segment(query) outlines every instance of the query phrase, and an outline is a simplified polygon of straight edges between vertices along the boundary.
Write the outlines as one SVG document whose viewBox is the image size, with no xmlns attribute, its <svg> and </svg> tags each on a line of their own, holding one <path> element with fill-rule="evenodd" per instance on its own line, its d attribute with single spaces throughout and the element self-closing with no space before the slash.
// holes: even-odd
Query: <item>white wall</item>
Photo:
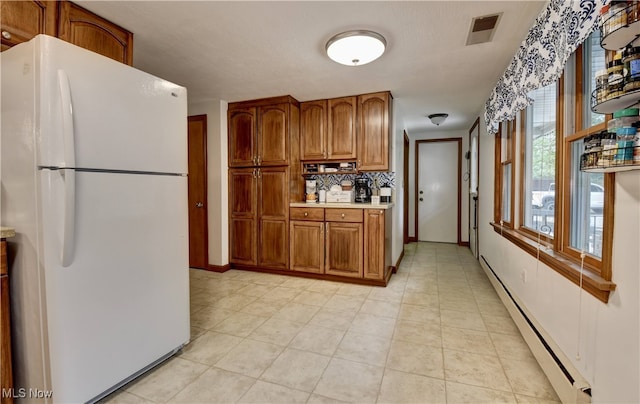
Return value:
<svg viewBox="0 0 640 404">
<path fill-rule="evenodd" d="M 207 179 L 208 217 L 209 265 L 222 266 L 229 263 L 228 252 L 229 248 L 228 239 L 228 196 L 227 163 L 228 159 L 227 150 L 227 101 L 214 100 L 205 102 L 188 105 L 188 115 L 207 114 Z"/>
<path fill-rule="evenodd" d="M 469 181 L 464 179 L 465 174 L 468 170 L 468 160 L 464 159 L 465 154 L 469 149 L 469 141 L 468 130 L 458 131 L 439 131 L 435 130 L 427 133 L 408 133 L 410 141 L 409 160 L 409 185 L 409 214 L 408 233 L 410 237 L 416 236 L 415 221 L 415 198 L 416 192 L 415 188 L 416 140 L 438 139 L 451 138 L 462 138 L 462 155 L 460 171 L 461 175 L 461 200 L 462 198 L 460 224 L 461 242 L 469 242 Z M 396 175 L 396 179 L 402 175 L 402 166 Z M 456 205 L 457 201 L 454 200 L 449 202 Z"/>
<path fill-rule="evenodd" d="M 580 290 L 577 286 L 499 235 L 489 224 L 493 219 L 494 163 L 494 137 L 486 135 L 486 127 L 481 117 L 480 162 L 480 199 L 479 224 L 480 252 L 517 300 L 523 304 L 591 385 L 593 403 L 640 403 L 640 298 L 640 170 L 616 174 L 613 261 L 613 280 L 617 285 L 607 304 Z M 522 270 L 526 271 L 526 282 L 521 279 Z"/>
<path fill-rule="evenodd" d="M 390 125 L 391 131 L 391 143 L 390 141 L 391 152 L 390 171 L 395 172 L 395 189 L 392 198 L 395 205 L 393 209 L 392 226 L 392 239 L 391 264 L 395 265 L 403 251 L 404 247 L 403 238 L 403 214 L 404 192 L 403 174 L 404 152 L 404 130 L 399 124 L 399 111 L 396 103 L 393 109 L 393 114 Z"/>
</svg>

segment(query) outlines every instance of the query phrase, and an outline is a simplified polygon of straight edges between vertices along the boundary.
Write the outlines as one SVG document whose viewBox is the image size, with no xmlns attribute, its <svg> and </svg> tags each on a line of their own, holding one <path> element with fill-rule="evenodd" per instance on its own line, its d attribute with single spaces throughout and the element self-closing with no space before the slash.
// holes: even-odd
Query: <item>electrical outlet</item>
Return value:
<svg viewBox="0 0 640 404">
<path fill-rule="evenodd" d="M 526 269 L 522 269 L 521 274 L 521 278 L 523 283 L 526 283 L 527 281 L 527 273 Z"/>
</svg>

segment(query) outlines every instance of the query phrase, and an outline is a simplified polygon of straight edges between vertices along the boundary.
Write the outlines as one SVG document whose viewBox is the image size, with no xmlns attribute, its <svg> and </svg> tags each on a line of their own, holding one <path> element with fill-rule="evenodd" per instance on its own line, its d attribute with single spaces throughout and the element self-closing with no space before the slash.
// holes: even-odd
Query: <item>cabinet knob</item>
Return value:
<svg viewBox="0 0 640 404">
<path fill-rule="evenodd" d="M 308 212 L 304 212 L 304 216 L 307 217 L 308 216 Z"/>
<path fill-rule="evenodd" d="M 345 213 L 341 214 L 341 218 L 345 219 L 343 218 L 345 218 L 345 214 L 343 214 Z"/>
<path fill-rule="evenodd" d="M 12 34 L 10 32 L 6 31 L 2 31 L 2 36 L 3 38 L 8 40 L 12 38 Z"/>
</svg>

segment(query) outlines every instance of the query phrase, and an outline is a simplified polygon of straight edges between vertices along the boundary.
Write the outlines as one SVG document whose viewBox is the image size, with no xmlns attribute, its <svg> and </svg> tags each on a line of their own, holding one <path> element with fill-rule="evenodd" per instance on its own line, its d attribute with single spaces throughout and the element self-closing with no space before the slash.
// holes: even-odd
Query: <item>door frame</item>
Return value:
<svg viewBox="0 0 640 404">
<path fill-rule="evenodd" d="M 474 225 L 476 230 L 475 239 L 475 256 L 479 255 L 479 239 L 478 235 L 479 231 L 478 222 L 478 215 L 480 202 L 479 199 L 479 187 L 480 151 L 480 119 L 478 116 L 477 118 L 469 131 L 469 147 L 468 149 L 470 154 L 469 163 L 469 183 L 471 186 L 471 179 L 472 169 L 471 165 L 472 161 L 472 146 L 473 132 L 476 131 L 476 150 L 477 154 L 476 161 L 476 173 L 478 177 L 478 187 L 475 198 L 469 194 L 469 217 L 468 221 L 469 225 L 469 242 L 471 242 L 471 234 L 470 230 Z M 475 209 L 475 223 L 472 223 L 471 216 L 472 209 Z"/>
<path fill-rule="evenodd" d="M 204 162 L 204 171 L 203 175 L 204 179 L 203 202 L 205 211 L 204 212 L 204 242 L 205 246 L 204 251 L 204 256 L 205 268 L 199 268 L 209 270 L 209 256 L 208 252 L 209 247 L 208 232 L 208 182 L 207 157 L 207 114 L 202 114 L 200 115 L 194 115 L 186 117 L 188 121 L 202 121 L 203 127 L 203 137 L 202 142 Z M 188 136 L 188 142 L 191 142 L 191 136 Z M 189 239 L 191 236 L 191 227 L 189 230 Z M 190 218 L 188 222 L 192 222 Z"/>
<path fill-rule="evenodd" d="M 458 193 L 457 202 L 457 245 L 462 245 L 460 228 L 461 218 L 461 170 L 462 148 L 462 138 L 458 137 L 459 138 L 444 138 L 415 140 L 415 180 L 414 187 L 415 225 L 415 237 L 417 242 L 419 239 L 419 206 L 418 202 L 419 196 L 418 189 L 419 179 L 420 145 L 431 143 L 456 142 L 458 151 L 457 168 L 457 189 Z"/>
<path fill-rule="evenodd" d="M 418 241 L 410 239 L 409 234 L 409 166 L 410 140 L 405 129 L 404 134 L 404 140 L 403 173 L 403 244 L 407 244 L 411 241 Z"/>
</svg>

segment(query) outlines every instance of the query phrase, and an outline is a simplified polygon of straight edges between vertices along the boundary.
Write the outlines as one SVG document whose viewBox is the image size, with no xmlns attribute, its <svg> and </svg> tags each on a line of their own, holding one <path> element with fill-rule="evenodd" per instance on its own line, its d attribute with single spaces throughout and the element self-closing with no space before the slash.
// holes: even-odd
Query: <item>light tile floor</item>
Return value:
<svg viewBox="0 0 640 404">
<path fill-rule="evenodd" d="M 327 403 L 351 402 L 364 403 L 527 403 L 560 402 L 479 265 L 467 248 L 438 243 L 413 243 L 406 246 L 402 263 L 386 288 L 355 285 L 233 270 L 221 274 L 191 269 L 191 308 L 192 342 L 177 356 L 105 399 L 110 403 Z"/>
</svg>

